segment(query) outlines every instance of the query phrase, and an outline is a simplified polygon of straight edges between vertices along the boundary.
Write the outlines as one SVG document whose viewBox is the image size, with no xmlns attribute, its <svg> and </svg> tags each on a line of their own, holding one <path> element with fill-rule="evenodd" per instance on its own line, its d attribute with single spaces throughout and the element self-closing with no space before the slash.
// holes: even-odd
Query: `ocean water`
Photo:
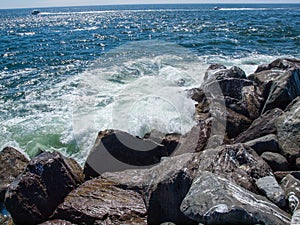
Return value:
<svg viewBox="0 0 300 225">
<path fill-rule="evenodd" d="M 186 133 L 193 125 L 194 102 L 186 97 L 186 90 L 200 85 L 205 71 L 210 63 L 221 63 L 227 66 L 238 65 L 250 75 L 259 64 L 268 63 L 279 57 L 300 57 L 300 4 L 283 5 L 219 5 L 221 10 L 211 10 L 215 5 L 200 4 L 198 5 L 149 5 L 42 8 L 39 15 L 31 15 L 32 9 L 22 9 L 0 10 L 0 147 L 13 146 L 25 152 L 30 156 L 34 156 L 40 149 L 50 151 L 56 150 L 74 158 L 82 164 L 87 156 L 96 138 L 98 131 L 109 128 L 121 129 L 140 137 L 154 129 L 164 132 Z"/>
</svg>

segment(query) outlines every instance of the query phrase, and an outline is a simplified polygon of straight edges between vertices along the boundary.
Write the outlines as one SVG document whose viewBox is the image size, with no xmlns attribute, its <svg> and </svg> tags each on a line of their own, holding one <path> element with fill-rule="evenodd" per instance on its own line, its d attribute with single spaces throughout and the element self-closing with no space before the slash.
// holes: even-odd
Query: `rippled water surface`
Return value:
<svg viewBox="0 0 300 225">
<path fill-rule="evenodd" d="M 300 35 L 300 5 L 220 5 L 221 10 L 212 10 L 213 5 L 104 6 L 61 8 L 43 8 L 38 16 L 31 15 L 32 9 L 0 10 L 0 133 L 0 147 L 11 145 L 23 150 L 32 156 L 40 149 L 49 150 L 58 150 L 83 162 L 97 135 L 97 131 L 108 128 L 120 128 L 140 137 L 155 128 L 162 131 L 184 133 L 192 126 L 193 102 L 185 98 L 185 90 L 200 85 L 203 74 L 209 63 L 222 63 L 228 66 L 237 65 L 244 69 L 248 74 L 254 71 L 258 64 L 269 62 L 278 57 L 299 57 Z"/>
</svg>

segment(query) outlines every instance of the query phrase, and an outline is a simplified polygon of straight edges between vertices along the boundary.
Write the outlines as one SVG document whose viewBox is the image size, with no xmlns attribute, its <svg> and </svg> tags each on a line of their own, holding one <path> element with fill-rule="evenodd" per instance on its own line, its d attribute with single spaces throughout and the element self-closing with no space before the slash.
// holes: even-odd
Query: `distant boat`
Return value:
<svg viewBox="0 0 300 225">
<path fill-rule="evenodd" d="M 216 6 L 212 9 L 215 10 L 220 10 L 220 7 Z"/>
<path fill-rule="evenodd" d="M 34 12 L 33 10 L 31 14 L 33 15 L 37 15 L 41 12 L 37 10 L 34 10 Z"/>
</svg>

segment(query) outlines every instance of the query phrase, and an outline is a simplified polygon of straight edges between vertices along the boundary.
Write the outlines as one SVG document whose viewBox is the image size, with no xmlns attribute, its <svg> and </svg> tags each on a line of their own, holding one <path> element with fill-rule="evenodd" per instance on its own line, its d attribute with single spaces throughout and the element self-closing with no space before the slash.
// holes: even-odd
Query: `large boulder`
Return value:
<svg viewBox="0 0 300 225">
<path fill-rule="evenodd" d="M 125 132 L 117 130 L 107 130 L 99 132 L 99 133 L 96 141 L 86 161 L 84 168 L 84 172 L 87 180 L 93 177 L 96 177 L 105 172 L 122 171 L 122 170 L 140 168 L 152 166 L 160 162 L 161 157 L 170 156 L 177 147 L 178 147 L 180 136 L 175 134 L 168 134 L 161 138 L 144 138 L 142 139 L 131 135 Z"/>
<path fill-rule="evenodd" d="M 56 152 L 51 153 L 45 152 L 32 159 L 29 163 L 25 171 L 12 182 L 8 188 L 5 197 L 5 206 L 10 213 L 15 223 L 19 225 L 25 224 L 23 225 L 37 224 L 46 221 L 60 203 L 63 202 L 65 196 L 83 182 L 84 179 L 83 172 L 80 166 L 72 159 L 67 158 Z"/>
<path fill-rule="evenodd" d="M 288 159 L 289 161 L 293 161 L 294 162 L 296 158 L 300 156 L 300 101 L 300 97 L 297 97 L 287 108 L 287 109 L 284 114 L 277 119 L 277 132 L 279 143 L 282 149 L 283 153 Z"/>
<path fill-rule="evenodd" d="M 246 225 L 260 224 L 271 225 L 287 225 L 290 223 L 290 219 L 289 215 L 263 197 L 250 192 L 227 179 L 221 176 L 219 176 L 210 172 L 205 171 L 199 173 L 199 175 L 195 178 L 191 187 L 187 195 L 183 201 L 180 208 L 185 215 L 198 222 L 208 225 L 224 225 L 222 224 L 239 225 L 241 224 Z"/>
<path fill-rule="evenodd" d="M 275 109 L 270 110 L 261 115 L 260 117 L 253 121 L 250 127 L 236 138 L 234 142 L 237 143 L 244 143 L 261 137 L 266 135 L 273 134 L 277 134 L 277 129 L 276 124 L 278 117 L 282 115 L 284 112 L 280 109 L 275 108 Z"/>
<path fill-rule="evenodd" d="M 253 81 L 247 79 L 245 72 L 241 69 L 237 67 L 233 67 L 229 69 L 220 65 L 211 65 L 208 69 L 205 75 L 204 80 L 197 94 L 193 93 L 192 98 L 198 102 L 196 112 L 206 112 L 208 108 L 208 104 L 216 104 L 215 108 L 218 112 L 218 114 L 227 119 L 227 126 L 226 130 L 229 138 L 236 137 L 241 132 L 249 127 L 253 119 L 255 119 L 259 116 L 262 100 L 260 90 L 255 86 Z M 223 105 L 226 106 L 224 111 Z"/>
<path fill-rule="evenodd" d="M 263 94 L 265 101 L 262 111 L 264 112 L 271 109 L 276 108 L 280 108 L 284 110 L 287 105 L 295 98 L 300 95 L 300 61 L 296 59 L 278 59 L 267 65 L 259 66 L 255 73 L 249 76 L 251 80 L 252 78 L 258 84 Z"/>
<path fill-rule="evenodd" d="M 52 218 L 70 221 L 76 224 L 101 224 L 112 225 L 117 224 L 138 225 L 147 224 L 146 219 L 146 208 L 141 195 L 134 191 L 130 190 L 125 190 L 117 187 L 115 183 L 101 178 L 95 178 L 95 179 L 87 181 L 79 187 L 68 194 L 63 203 L 58 206 L 53 215 Z"/>
<path fill-rule="evenodd" d="M 0 206 L 4 199 L 5 193 L 7 188 L 12 181 L 19 175 L 24 171 L 29 161 L 22 153 L 15 149 L 11 147 L 5 147 L 0 153 Z"/>
<path fill-rule="evenodd" d="M 221 146 L 215 149 L 208 149 L 204 151 L 200 154 L 194 156 L 194 162 L 198 164 L 198 171 L 209 171 L 222 176 L 235 183 L 253 192 L 259 193 L 255 183 L 256 179 L 267 176 L 272 175 L 272 171 L 265 161 L 260 158 L 254 150 L 249 147 L 245 145 L 239 144 L 233 145 L 227 145 Z"/>
<path fill-rule="evenodd" d="M 143 197 L 147 208 L 148 216 L 147 220 L 148 224 L 160 224 L 166 222 L 172 222 L 176 224 L 196 224 L 195 222 L 185 216 L 180 210 L 180 205 L 187 193 L 190 187 L 199 163 L 192 161 L 194 154 L 189 153 L 176 156 L 167 158 L 163 158 L 162 162 L 150 169 L 136 170 L 129 170 L 111 173 L 110 172 L 102 174 L 101 178 L 109 180 L 115 183 L 120 187 L 125 189 L 138 191 Z"/>
</svg>

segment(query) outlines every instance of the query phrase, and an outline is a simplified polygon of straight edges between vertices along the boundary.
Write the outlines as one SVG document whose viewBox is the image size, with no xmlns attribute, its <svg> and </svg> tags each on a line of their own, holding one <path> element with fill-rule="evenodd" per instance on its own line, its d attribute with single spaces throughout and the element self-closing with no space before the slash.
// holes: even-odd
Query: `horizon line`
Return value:
<svg viewBox="0 0 300 225">
<path fill-rule="evenodd" d="M 106 6 L 134 6 L 161 5 L 218 5 L 216 4 L 225 5 L 300 5 L 300 3 L 294 2 L 289 2 L 285 3 L 281 2 L 276 3 L 264 2 L 255 3 L 251 2 L 252 3 L 248 3 L 240 2 L 242 3 L 232 2 L 219 2 L 213 3 L 209 2 L 195 3 L 188 3 L 184 2 L 186 3 L 144 3 L 146 4 L 140 3 L 134 3 L 122 4 L 124 3 L 117 4 L 119 3 L 113 4 L 105 4 L 93 5 L 95 4 L 89 5 L 76 5 L 56 6 L 49 6 L 29 7 L 21 7 L 5 8 L 1 8 L 0 6 L 0 10 L 20 9 L 30 9 L 55 8 L 59 8 L 78 7 L 87 7 Z"/>
</svg>

